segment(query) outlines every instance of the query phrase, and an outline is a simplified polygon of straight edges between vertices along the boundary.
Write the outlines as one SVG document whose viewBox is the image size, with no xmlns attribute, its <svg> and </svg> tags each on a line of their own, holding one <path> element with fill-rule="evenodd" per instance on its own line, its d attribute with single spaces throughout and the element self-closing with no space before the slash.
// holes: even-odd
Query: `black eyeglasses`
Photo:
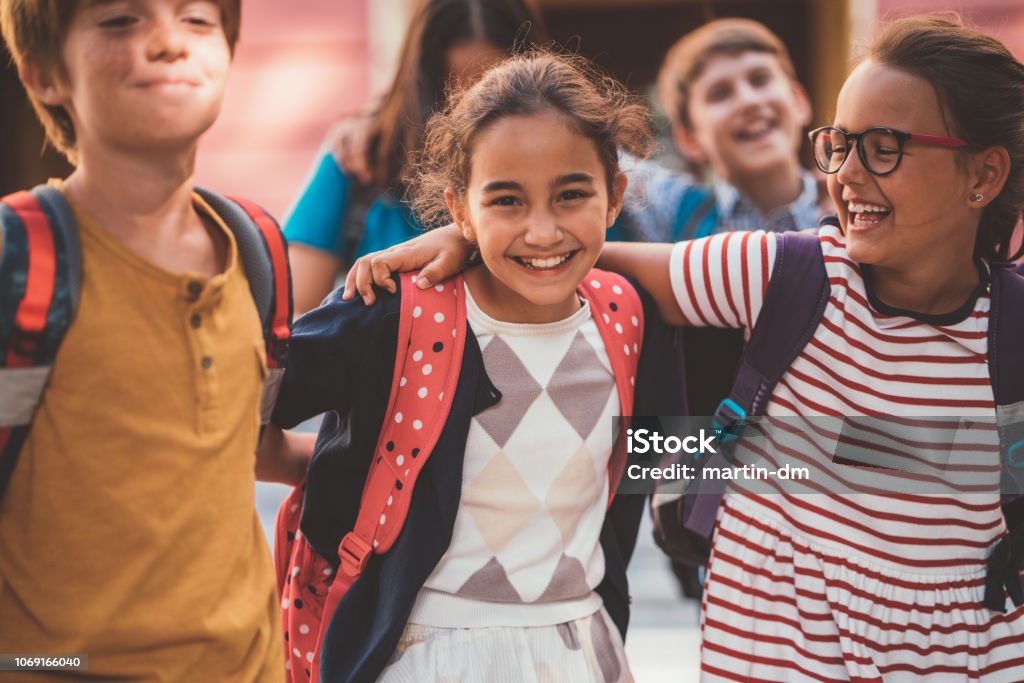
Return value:
<svg viewBox="0 0 1024 683">
<path fill-rule="evenodd" d="M 890 174 L 898 167 L 903 157 L 904 146 L 907 140 L 950 148 L 957 148 L 969 146 L 965 139 L 917 134 L 881 127 L 872 127 L 858 133 L 848 132 L 837 127 L 827 126 L 813 130 L 809 134 L 817 167 L 826 174 L 833 174 L 838 172 L 848 157 L 849 148 L 855 141 L 858 155 L 865 168 L 874 175 L 883 176 Z"/>
</svg>

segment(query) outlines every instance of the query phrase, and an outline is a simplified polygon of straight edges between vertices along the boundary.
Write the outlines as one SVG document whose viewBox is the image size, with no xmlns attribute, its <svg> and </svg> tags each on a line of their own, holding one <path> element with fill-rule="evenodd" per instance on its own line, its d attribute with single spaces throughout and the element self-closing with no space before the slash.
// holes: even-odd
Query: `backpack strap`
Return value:
<svg viewBox="0 0 1024 683">
<path fill-rule="evenodd" d="M 319 669 L 321 645 L 334 612 L 344 595 L 362 573 L 372 553 L 383 554 L 390 549 L 401 532 L 408 512 L 416 480 L 436 444 L 447 421 L 459 378 L 466 338 L 466 303 L 462 278 L 458 277 L 423 291 L 415 286 L 416 273 L 405 273 L 400 276 L 401 306 L 398 335 L 398 348 L 388 405 L 363 493 L 354 529 L 343 538 L 338 549 L 340 563 L 325 603 L 311 671 L 316 682 Z"/>
<path fill-rule="evenodd" d="M 1024 273 L 1019 266 L 992 264 L 991 290 L 992 302 L 990 314 L 988 347 L 989 369 L 996 405 L 997 422 L 1001 445 L 1003 505 L 1007 504 L 1024 494 L 1024 355 L 1020 351 L 1024 338 L 1024 316 L 1020 315 L 1024 307 Z"/>
<path fill-rule="evenodd" d="M 225 197 L 206 189 L 196 187 L 195 191 L 222 219 L 234 236 L 253 298 L 260 316 L 266 348 L 268 376 L 265 382 L 260 410 L 261 424 L 268 424 L 283 377 L 293 312 L 290 273 L 285 240 L 275 219 L 256 204 L 245 199 Z"/>
<path fill-rule="evenodd" d="M 711 235 L 717 222 L 717 199 L 712 188 L 695 185 L 690 185 L 685 191 L 677 209 L 675 222 L 672 233 L 673 241 L 683 241 Z"/>
<path fill-rule="evenodd" d="M 783 233 L 777 236 L 777 251 L 772 275 L 760 313 L 744 352 L 730 396 L 722 402 L 716 414 L 728 420 L 735 410 L 741 419 L 747 415 L 761 415 L 775 386 L 809 341 L 817 327 L 829 298 L 830 289 L 817 230 Z"/>
<path fill-rule="evenodd" d="M 590 303 L 592 316 L 599 331 L 611 364 L 620 402 L 620 415 L 623 416 L 609 464 L 609 507 L 612 502 L 626 467 L 626 433 L 633 410 L 635 391 L 635 383 L 644 331 L 644 319 L 642 303 L 636 290 L 626 278 L 615 273 L 592 269 L 580 284 L 579 292 Z"/>
<path fill-rule="evenodd" d="M 985 607 L 1005 614 L 1007 594 L 1015 606 L 1023 604 L 1020 575 L 1007 546 L 1008 540 L 1020 533 L 1019 509 L 1024 491 L 1024 355 L 1019 352 L 1024 335 L 1024 318 L 1019 314 L 1024 308 L 1024 265 L 991 264 L 991 303 L 988 339 L 988 357 L 989 371 L 996 404 L 996 421 L 1000 444 L 1002 509 L 1009 533 L 993 549 L 988 559 L 984 599 Z"/>
<path fill-rule="evenodd" d="M 312 681 L 318 680 L 321 646 L 333 614 L 346 593 L 363 572 L 372 554 L 388 552 L 402 531 L 417 478 L 447 423 L 458 380 L 467 333 L 464 285 L 461 277 L 421 292 L 415 285 L 415 274 L 401 274 L 400 281 L 402 299 L 398 335 L 399 342 L 387 411 L 366 483 L 354 529 L 343 538 L 338 549 L 340 563 L 326 596 L 310 670 Z M 639 296 L 631 284 L 620 275 L 593 270 L 579 287 L 580 294 L 587 299 L 609 356 L 624 416 L 632 413 L 634 387 L 643 332 L 643 311 Z M 610 503 L 625 467 L 625 430 L 624 426 L 609 466 Z M 278 570 L 280 583 L 290 564 Z"/>
<path fill-rule="evenodd" d="M 3 231 L 3 248 L 0 257 L 0 403 L 0 497 L 9 482 L 36 409 L 40 402 L 59 346 L 75 315 L 81 280 L 81 258 L 77 230 L 72 210 L 61 192 L 53 187 L 42 185 L 32 190 L 15 193 L 0 200 L 0 227 Z"/>
<path fill-rule="evenodd" d="M 811 338 L 819 323 L 829 298 L 830 288 L 817 231 L 778 233 L 775 262 L 762 308 L 742 356 L 730 395 L 718 405 L 713 423 L 723 445 L 735 440 L 745 418 L 763 414 L 774 388 Z M 698 481 L 692 491 L 698 495 L 688 497 L 684 506 L 684 521 L 686 528 L 707 536 L 711 534 L 724 490 L 720 482 L 709 482 L 716 490 L 709 490 Z M 822 224 L 835 218 L 827 217 Z"/>
</svg>

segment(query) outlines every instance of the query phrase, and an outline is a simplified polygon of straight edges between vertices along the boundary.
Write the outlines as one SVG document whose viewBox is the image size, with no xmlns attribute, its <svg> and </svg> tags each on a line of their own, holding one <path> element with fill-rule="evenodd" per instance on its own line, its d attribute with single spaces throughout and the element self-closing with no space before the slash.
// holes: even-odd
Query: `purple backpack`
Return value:
<svg viewBox="0 0 1024 683">
<path fill-rule="evenodd" d="M 831 293 L 817 230 L 779 234 L 773 272 L 759 317 L 743 353 L 729 396 L 719 404 L 714 421 L 715 427 L 736 436 L 747 416 L 762 416 L 776 384 L 796 359 L 817 329 Z M 1024 264 L 993 264 L 991 268 L 991 306 L 988 337 L 989 370 L 995 398 L 1002 467 L 1003 512 L 1006 516 L 1010 503 L 1019 508 L 1024 490 L 1024 354 L 1020 348 L 1024 339 Z M 711 491 L 699 478 L 683 497 L 681 515 L 684 528 L 704 540 L 711 536 L 724 490 L 721 482 L 708 482 L 715 486 Z M 1005 611 L 1002 577 L 1017 578 L 1008 556 L 1005 560 L 990 559 L 985 605 L 995 610 Z M 1009 590 L 1015 605 L 1024 603 L 1018 580 Z M 836 218 L 830 215 L 821 222 L 835 224 Z"/>
</svg>

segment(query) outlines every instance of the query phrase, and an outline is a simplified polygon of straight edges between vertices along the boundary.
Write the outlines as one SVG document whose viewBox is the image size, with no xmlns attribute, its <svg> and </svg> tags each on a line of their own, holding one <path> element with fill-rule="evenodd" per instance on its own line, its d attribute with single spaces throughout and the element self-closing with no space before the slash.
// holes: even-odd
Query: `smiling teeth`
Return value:
<svg viewBox="0 0 1024 683">
<path fill-rule="evenodd" d="M 852 202 L 848 202 L 848 211 L 851 213 L 879 213 L 888 212 L 890 208 L 882 206 L 858 203 Z"/>
<path fill-rule="evenodd" d="M 743 139 L 752 138 L 768 133 L 774 128 L 774 124 L 771 122 L 761 122 L 739 131 L 738 136 Z"/>
<path fill-rule="evenodd" d="M 528 267 L 535 269 L 548 269 L 556 267 L 566 262 L 572 257 L 573 253 L 571 252 L 563 256 L 537 259 L 518 258 L 522 263 Z"/>
</svg>

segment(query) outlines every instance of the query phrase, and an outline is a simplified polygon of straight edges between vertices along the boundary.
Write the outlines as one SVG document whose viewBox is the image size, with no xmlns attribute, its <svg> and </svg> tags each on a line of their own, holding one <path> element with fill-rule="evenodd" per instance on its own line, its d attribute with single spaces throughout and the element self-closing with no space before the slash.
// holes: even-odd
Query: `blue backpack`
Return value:
<svg viewBox="0 0 1024 683">
<path fill-rule="evenodd" d="M 714 428 L 737 436 L 746 418 L 763 414 L 776 385 L 814 335 L 828 302 L 830 289 L 817 230 L 779 234 L 774 268 L 761 311 L 743 352 L 729 396 L 720 403 L 714 417 Z M 995 264 L 991 264 L 991 306 L 988 342 L 989 370 L 995 398 L 1002 467 L 1003 511 L 1010 529 L 1020 524 L 1019 510 L 1024 492 L 1024 353 L 1020 353 L 1024 332 L 1024 264 Z M 711 491 L 698 479 L 682 498 L 678 518 L 683 527 L 660 532 L 678 537 L 667 541 L 667 545 L 677 545 L 690 562 L 707 551 L 723 492 L 721 485 Z M 1006 550 L 997 550 L 990 559 L 985 604 L 992 609 L 1005 612 L 1004 581 L 1015 605 L 1024 604 L 1024 593 Z M 822 224 L 838 224 L 835 216 L 822 219 Z"/>
<path fill-rule="evenodd" d="M 707 237 L 714 233 L 719 219 L 717 199 L 713 188 L 695 185 L 687 188 L 679 204 L 673 226 L 672 241 L 676 242 Z"/>
<path fill-rule="evenodd" d="M 61 191 L 43 184 L 30 191 L 21 191 L 0 199 L 0 228 L 4 231 L 0 259 L 0 498 L 4 493 L 42 397 L 59 347 L 76 314 L 83 269 L 74 212 Z M 283 375 L 292 316 L 291 286 L 285 241 L 275 220 L 258 206 L 243 199 L 229 199 L 206 190 L 195 189 L 233 232 L 263 328 L 268 369 L 261 406 L 261 422 L 266 425 Z"/>
</svg>

